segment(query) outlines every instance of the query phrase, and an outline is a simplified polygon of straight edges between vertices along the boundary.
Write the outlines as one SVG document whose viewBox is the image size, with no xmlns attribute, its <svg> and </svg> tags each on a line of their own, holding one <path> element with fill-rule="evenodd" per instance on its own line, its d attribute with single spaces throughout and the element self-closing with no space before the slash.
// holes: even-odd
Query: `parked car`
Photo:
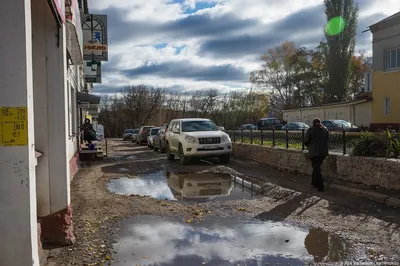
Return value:
<svg viewBox="0 0 400 266">
<path fill-rule="evenodd" d="M 137 137 L 139 130 L 140 129 L 134 129 L 134 133 L 133 133 L 131 138 L 132 142 L 136 143 L 137 141 Z"/>
<path fill-rule="evenodd" d="M 257 126 L 256 126 L 253 124 L 244 124 L 240 126 L 239 129 L 240 130 L 257 130 Z"/>
<path fill-rule="evenodd" d="M 156 127 L 151 129 L 149 135 L 147 139 L 148 145 L 149 148 L 153 149 L 154 145 L 154 138 L 158 133 L 160 129 L 160 127 Z"/>
<path fill-rule="evenodd" d="M 273 117 L 271 118 L 264 118 L 260 119 L 257 123 L 257 126 L 258 130 L 262 130 L 260 129 L 267 130 L 278 129 L 283 125 L 282 121 L 278 118 Z"/>
<path fill-rule="evenodd" d="M 168 130 L 168 125 L 165 125 L 161 127 L 157 135 L 155 136 L 154 137 L 154 143 L 153 147 L 154 151 L 158 151 L 158 149 L 161 153 L 165 153 L 166 151 L 166 133 Z"/>
<path fill-rule="evenodd" d="M 340 132 L 344 130 L 348 132 L 361 132 L 361 129 L 347 121 L 343 120 L 325 120 L 321 123 L 330 131 L 338 131 Z"/>
<path fill-rule="evenodd" d="M 132 129 L 126 129 L 123 134 L 123 141 L 130 140 L 134 132 L 134 130 Z"/>
<path fill-rule="evenodd" d="M 288 123 L 282 127 L 282 130 L 302 130 L 304 129 L 306 130 L 311 127 L 306 124 L 302 122 L 290 122 Z"/>
<path fill-rule="evenodd" d="M 141 145 L 143 143 L 147 143 L 147 138 L 149 135 L 150 129 L 156 127 L 154 126 L 142 126 L 139 130 L 137 137 L 136 143 L 139 145 Z"/>
<path fill-rule="evenodd" d="M 190 118 L 186 119 L 176 119 L 171 121 L 166 136 L 166 146 L 167 156 L 169 160 L 174 160 L 176 155 L 178 154 L 181 164 L 187 164 L 190 160 L 191 157 L 218 157 L 221 163 L 225 164 L 229 162 L 232 149 L 232 144 L 229 135 L 219 129 L 217 125 L 212 121 L 208 119 L 196 118 Z"/>
</svg>

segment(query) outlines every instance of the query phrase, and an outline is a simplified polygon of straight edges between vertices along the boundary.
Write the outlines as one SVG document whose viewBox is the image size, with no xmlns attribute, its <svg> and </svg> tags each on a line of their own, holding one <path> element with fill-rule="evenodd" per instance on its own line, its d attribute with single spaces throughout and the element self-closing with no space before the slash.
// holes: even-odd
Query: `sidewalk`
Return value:
<svg viewBox="0 0 400 266">
<path fill-rule="evenodd" d="M 400 208 L 400 192 L 376 187 L 369 187 L 365 185 L 352 183 L 336 178 L 325 181 L 325 192 L 321 193 L 313 189 L 310 185 L 310 177 L 303 175 L 289 173 L 274 169 L 268 166 L 251 161 L 244 161 L 236 159 L 231 167 L 239 172 L 247 173 L 259 181 L 270 182 L 295 190 L 305 193 L 315 194 L 317 196 L 342 202 L 344 204 L 349 201 L 357 201 L 357 198 L 371 201 L 389 207 Z M 339 198 L 339 191 L 343 199 Z M 265 170 L 260 172 L 260 168 Z"/>
</svg>

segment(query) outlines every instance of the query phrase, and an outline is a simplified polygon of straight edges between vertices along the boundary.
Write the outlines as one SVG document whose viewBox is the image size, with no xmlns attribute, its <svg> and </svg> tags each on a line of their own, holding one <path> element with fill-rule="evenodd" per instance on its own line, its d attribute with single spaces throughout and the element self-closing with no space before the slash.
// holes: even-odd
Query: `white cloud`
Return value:
<svg viewBox="0 0 400 266">
<path fill-rule="evenodd" d="M 260 63 L 254 54 L 246 56 L 246 52 L 252 53 L 251 48 L 244 47 L 242 55 L 226 57 L 201 56 L 199 52 L 203 43 L 211 39 L 218 40 L 223 32 L 213 36 L 207 34 L 184 34 L 173 35 L 167 31 L 148 32 L 144 29 L 145 34 L 141 37 L 129 38 L 123 42 L 116 40 L 110 40 L 110 63 L 106 63 L 104 68 L 109 70 L 103 73 L 103 86 L 121 87 L 125 85 L 147 84 L 157 87 L 163 87 L 182 86 L 186 89 L 217 88 L 225 90 L 244 87 L 250 85 L 246 79 L 242 82 L 222 81 L 197 81 L 185 78 L 163 78 L 151 75 L 131 79 L 121 73 L 121 71 L 137 68 L 147 64 L 159 64 L 171 62 L 190 62 L 194 65 L 211 67 L 225 65 L 239 66 L 248 72 L 259 67 Z M 252 27 L 245 27 L 229 33 L 229 36 L 241 36 L 245 34 L 251 37 L 262 32 L 268 33 L 269 23 L 282 19 L 295 12 L 321 4 L 321 0 L 251 0 L 246 1 L 240 0 L 215 0 L 216 6 L 198 11 L 194 14 L 184 14 L 187 8 L 192 9 L 196 7 L 196 0 L 186 0 L 181 3 L 175 3 L 171 0 L 137 0 L 133 1 L 119 0 L 89 0 L 89 10 L 93 8 L 107 14 L 107 8 L 117 8 L 123 10 L 125 15 L 124 20 L 139 22 L 144 26 L 148 24 L 162 26 L 180 19 L 203 14 L 208 14 L 215 19 L 227 14 L 233 15 L 243 20 L 259 21 L 259 24 Z M 360 19 L 365 19 L 375 14 L 380 13 L 388 16 L 400 9 L 400 2 L 396 0 L 365 1 L 361 0 L 359 4 L 361 9 Z M 313 32 L 294 32 L 288 39 L 298 36 L 304 37 L 308 33 L 312 41 Z M 371 46 L 364 42 L 359 44 L 356 49 L 371 50 Z M 168 43 L 166 47 L 157 50 L 154 46 L 164 43 Z M 218 19 L 215 24 L 210 24 L 211 30 L 219 26 Z M 118 19 L 109 16 L 109 23 Z M 323 24 L 319 29 L 322 37 Z M 266 45 L 265 51 L 271 48 Z M 272 32 L 271 37 L 277 33 Z M 371 25 L 377 21 L 371 21 Z M 113 61 L 112 58 L 119 58 Z M 174 30 L 179 32 L 179 28 Z M 227 48 L 231 44 L 227 43 Z M 177 54 L 177 49 L 181 50 Z"/>
</svg>

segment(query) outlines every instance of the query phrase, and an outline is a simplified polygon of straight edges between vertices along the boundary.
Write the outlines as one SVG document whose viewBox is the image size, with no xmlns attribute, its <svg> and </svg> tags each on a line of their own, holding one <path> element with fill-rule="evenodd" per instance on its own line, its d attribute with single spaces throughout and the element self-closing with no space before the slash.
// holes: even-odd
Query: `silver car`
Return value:
<svg viewBox="0 0 400 266">
<path fill-rule="evenodd" d="M 161 153 L 165 153 L 166 151 L 166 133 L 168 130 L 168 125 L 165 125 L 161 127 L 157 135 L 153 137 L 154 141 L 154 145 L 153 147 L 154 151 L 160 151 Z"/>
<path fill-rule="evenodd" d="M 132 142 L 136 143 L 137 139 L 137 134 L 138 136 L 139 129 L 134 129 L 134 133 L 133 133 L 131 138 Z"/>
<path fill-rule="evenodd" d="M 152 128 L 150 131 L 147 142 L 148 142 L 148 147 L 152 149 L 153 149 L 154 145 L 154 138 L 158 133 L 160 129 L 160 127 L 154 127 L 156 128 Z"/>
</svg>

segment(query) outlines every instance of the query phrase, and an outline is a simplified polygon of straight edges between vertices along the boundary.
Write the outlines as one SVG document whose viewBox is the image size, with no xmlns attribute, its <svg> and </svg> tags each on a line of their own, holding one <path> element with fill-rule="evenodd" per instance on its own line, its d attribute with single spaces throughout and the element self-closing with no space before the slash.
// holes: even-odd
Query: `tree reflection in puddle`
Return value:
<svg viewBox="0 0 400 266">
<path fill-rule="evenodd" d="M 303 265 L 307 261 L 337 261 L 342 259 L 346 245 L 339 239 L 331 236 L 320 230 L 311 230 L 290 226 L 280 222 L 265 222 L 257 220 L 227 219 L 208 219 L 203 222 L 188 224 L 172 219 L 147 216 L 139 216 L 125 221 L 118 232 L 117 241 L 114 245 L 115 255 L 113 265 L 200 265 L 204 264 L 211 265 L 266 265 L 267 262 L 273 265 Z"/>
</svg>

